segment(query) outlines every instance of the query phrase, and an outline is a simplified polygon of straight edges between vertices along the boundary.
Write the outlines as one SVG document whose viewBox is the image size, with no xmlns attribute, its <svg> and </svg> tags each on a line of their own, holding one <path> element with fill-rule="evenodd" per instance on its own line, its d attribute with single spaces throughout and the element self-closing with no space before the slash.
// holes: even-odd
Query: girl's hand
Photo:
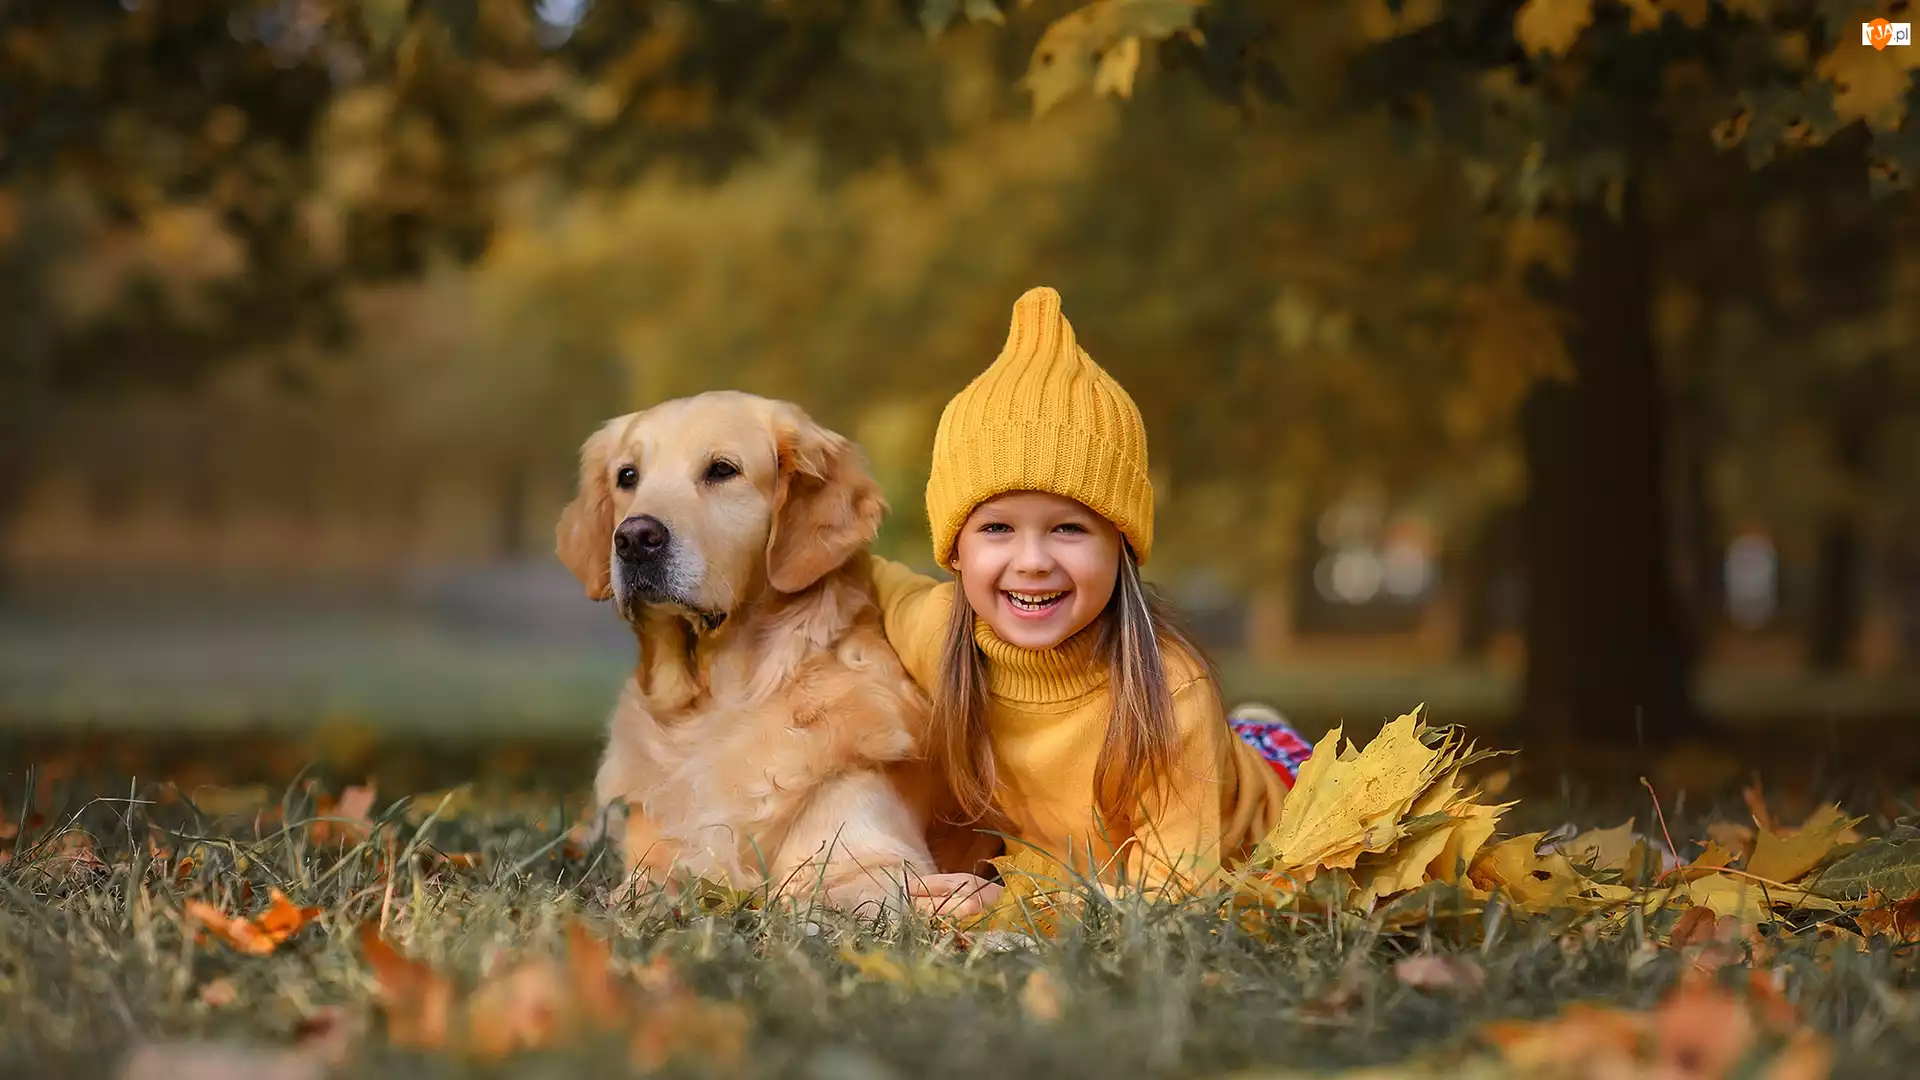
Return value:
<svg viewBox="0 0 1920 1080">
<path fill-rule="evenodd" d="M 958 918 L 980 914 L 994 905 L 1003 891 L 1003 886 L 969 873 L 951 873 L 925 876 L 908 882 L 908 894 L 922 913 Z"/>
</svg>

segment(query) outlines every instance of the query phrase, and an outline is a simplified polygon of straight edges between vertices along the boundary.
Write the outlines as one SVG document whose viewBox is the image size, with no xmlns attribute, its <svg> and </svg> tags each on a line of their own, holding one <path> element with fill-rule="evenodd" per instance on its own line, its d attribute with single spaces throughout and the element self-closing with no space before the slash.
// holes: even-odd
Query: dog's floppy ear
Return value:
<svg viewBox="0 0 1920 1080">
<path fill-rule="evenodd" d="M 612 594 L 610 566 L 614 511 L 612 493 L 608 477 L 609 456 L 616 441 L 620 423 L 616 420 L 604 426 L 587 439 L 582 448 L 578 491 L 573 501 L 563 510 L 556 528 L 556 552 L 563 563 L 583 585 L 587 596 L 594 600 L 608 600 Z"/>
<path fill-rule="evenodd" d="M 880 488 L 869 473 L 860 450 L 851 441 L 817 424 L 799 409 L 788 406 L 774 420 L 779 472 L 767 551 L 769 583 L 783 594 L 802 591 L 842 564 L 875 537 L 888 506 Z"/>
</svg>

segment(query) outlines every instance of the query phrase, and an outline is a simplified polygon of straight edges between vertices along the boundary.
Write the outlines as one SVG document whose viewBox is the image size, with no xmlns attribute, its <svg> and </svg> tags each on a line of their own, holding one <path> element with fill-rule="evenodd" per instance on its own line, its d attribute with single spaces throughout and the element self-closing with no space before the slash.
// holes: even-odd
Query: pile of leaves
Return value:
<svg viewBox="0 0 1920 1080">
<path fill-rule="evenodd" d="M 1419 708 L 1390 722 L 1363 748 L 1351 743 L 1337 727 L 1319 742 L 1288 795 L 1277 825 L 1228 883 L 1225 903 L 1247 925 L 1280 925 L 1303 916 L 1327 916 L 1395 931 L 1414 931 L 1434 919 L 1483 924 L 1489 918 L 1598 919 L 1608 933 L 1623 933 L 1662 911 L 1676 918 L 1691 911 L 1732 919 L 1746 931 L 1810 932 L 1860 948 L 1873 930 L 1890 931 L 1902 942 L 1919 940 L 1920 906 L 1920 829 L 1902 822 L 1884 838 L 1867 839 L 1856 831 L 1864 820 L 1828 803 L 1794 827 L 1778 822 L 1757 782 L 1744 793 L 1752 822 L 1710 821 L 1697 843 L 1677 844 L 1662 822 L 1657 836 L 1635 831 L 1635 819 L 1606 829 L 1537 831 L 1495 839 L 1502 816 L 1516 804 L 1492 802 L 1470 777 L 1470 769 L 1506 752 L 1478 750 L 1456 729 L 1431 727 Z M 997 861 L 1008 888 L 999 904 L 971 928 L 1053 935 L 1063 919 L 1085 916 L 1087 896 L 1114 896 L 1040 852 L 1024 851 Z"/>
<path fill-rule="evenodd" d="M 1744 792 L 1752 823 L 1717 821 L 1695 843 L 1675 844 L 1655 796 L 1659 835 L 1635 832 L 1635 818 L 1608 829 L 1539 831 L 1493 840 L 1501 815 L 1515 804 L 1493 804 L 1467 778 L 1467 769 L 1499 753 L 1477 751 L 1453 729 L 1429 727 L 1419 709 L 1390 722 L 1364 749 L 1341 743 L 1338 728 L 1319 743 L 1287 799 L 1278 822 L 1236 884 L 1236 902 L 1331 913 L 1404 931 L 1435 915 L 1437 903 L 1451 916 L 1487 913 L 1558 920 L 1596 915 L 1611 933 L 1640 927 L 1655 913 L 1731 919 L 1745 931 L 1810 932 L 1860 948 L 1873 931 L 1890 931 L 1901 943 L 1919 940 L 1920 890 L 1920 828 L 1902 821 L 1885 837 L 1869 839 L 1857 832 L 1865 817 L 1848 815 L 1838 804 L 1823 804 L 1795 827 L 1778 822 L 1757 782 Z"/>
</svg>

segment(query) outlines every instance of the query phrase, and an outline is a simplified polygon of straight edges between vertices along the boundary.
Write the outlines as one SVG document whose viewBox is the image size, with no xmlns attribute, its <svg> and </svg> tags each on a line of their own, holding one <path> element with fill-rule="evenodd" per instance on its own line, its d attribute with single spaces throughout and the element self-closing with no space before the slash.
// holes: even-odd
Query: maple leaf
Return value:
<svg viewBox="0 0 1920 1080">
<path fill-rule="evenodd" d="M 1752 926 L 1772 920 L 1774 907 L 1839 911 L 1839 905 L 1828 899 L 1806 890 L 1755 880 L 1751 876 L 1715 873 L 1688 880 L 1680 889 L 1694 904 L 1709 908 L 1718 915 L 1736 917 L 1743 925 Z"/>
<path fill-rule="evenodd" d="M 258 956 L 268 955 L 324 911 L 322 907 L 300 907 L 293 904 L 279 888 L 270 891 L 270 908 L 255 918 L 228 915 L 200 900 L 188 900 L 185 904 L 186 913 L 236 951 Z"/>
<path fill-rule="evenodd" d="M 1162 40 L 1176 33 L 1196 34 L 1192 26 L 1199 5 L 1196 0 L 1096 0 L 1049 24 L 1036 45 L 1022 83 L 1033 96 L 1036 119 L 1066 99 L 1099 84 L 1103 60 L 1130 39 L 1135 40 L 1136 59 L 1116 61 L 1119 69 L 1137 64 L 1138 39 Z M 1108 75 L 1108 85 L 1117 87 L 1120 76 L 1118 70 Z M 1132 71 L 1126 70 L 1125 84 L 1130 94 Z"/>
<path fill-rule="evenodd" d="M 1286 797 L 1276 827 L 1260 846 L 1278 871 L 1310 874 L 1318 868 L 1351 868 L 1362 852 L 1386 850 L 1401 834 L 1398 826 L 1433 779 L 1437 753 L 1419 739 L 1419 719 L 1416 711 L 1387 724 L 1362 753 L 1349 742 L 1343 750 L 1339 745 L 1342 732 L 1337 726 L 1318 743 Z"/>
<path fill-rule="evenodd" d="M 1063 916 L 1077 915 L 1082 899 L 1077 891 L 1082 879 L 1073 870 L 1043 851 L 1027 846 L 1012 854 L 999 856 L 990 860 L 1000 873 L 1003 890 L 994 904 L 966 924 L 967 931 L 1013 931 L 1051 936 L 1057 933 Z"/>
<path fill-rule="evenodd" d="M 1752 853 L 1747 862 L 1748 873 L 1778 883 L 1795 881 L 1836 854 L 1835 849 L 1863 818 L 1847 818 L 1839 806 L 1830 804 L 1815 811 L 1800 828 L 1792 830 L 1762 828 L 1757 835 Z"/>
<path fill-rule="evenodd" d="M 1584 30 L 1591 25 L 1593 16 L 1593 0 L 1528 0 L 1515 15 L 1515 36 L 1530 54 L 1544 53 L 1556 57 L 1565 56 Z"/>
<path fill-rule="evenodd" d="M 1920 66 L 1920 50 L 1911 47 L 1877 50 L 1863 45 L 1841 34 L 1835 48 L 1821 60 L 1816 70 L 1819 76 L 1833 85 L 1833 111 L 1843 124 L 1858 120 L 1879 131 L 1892 132 L 1899 130 L 1906 115 L 1905 97 L 1912 81 L 1912 72 Z"/>
<path fill-rule="evenodd" d="M 1585 865 L 1597 869 L 1628 870 L 1636 848 L 1643 846 L 1643 838 L 1632 830 L 1636 819 L 1629 818 L 1625 823 L 1610 829 L 1590 830 L 1555 845 L 1557 849 L 1578 865 Z"/>
<path fill-rule="evenodd" d="M 1263 884 L 1248 885 L 1253 899 L 1268 902 L 1261 894 L 1280 894 L 1319 905 L 1370 911 L 1382 899 L 1419 889 L 1431 881 L 1458 882 L 1493 833 L 1504 807 L 1480 802 L 1481 793 L 1464 782 L 1462 768 L 1486 756 L 1461 743 L 1454 728 L 1431 729 L 1423 721 L 1423 706 L 1387 724 L 1364 749 L 1342 744 L 1340 728 L 1321 739 L 1290 790 L 1274 828 L 1256 848 L 1250 865 L 1263 876 Z M 1321 878 L 1342 871 L 1337 887 L 1320 888 Z"/>
</svg>

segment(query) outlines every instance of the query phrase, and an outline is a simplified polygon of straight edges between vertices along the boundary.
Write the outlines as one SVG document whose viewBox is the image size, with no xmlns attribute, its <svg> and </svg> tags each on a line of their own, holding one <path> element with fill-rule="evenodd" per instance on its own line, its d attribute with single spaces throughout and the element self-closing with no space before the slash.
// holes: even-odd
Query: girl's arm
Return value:
<svg viewBox="0 0 1920 1080">
<path fill-rule="evenodd" d="M 885 635 L 912 677 L 923 689 L 931 691 L 937 676 L 939 652 L 950 612 L 953 584 L 922 575 L 902 564 L 869 554 L 868 558 Z"/>
<path fill-rule="evenodd" d="M 1130 860 L 1130 879 L 1143 882 L 1150 892 L 1171 885 L 1174 899 L 1178 899 L 1185 885 L 1203 889 L 1221 866 L 1222 786 L 1236 781 L 1226 740 L 1231 735 L 1216 687 L 1206 675 L 1194 675 L 1172 692 L 1177 748 L 1166 785 L 1143 796 L 1144 819 L 1135 829 L 1137 857 Z"/>
</svg>

